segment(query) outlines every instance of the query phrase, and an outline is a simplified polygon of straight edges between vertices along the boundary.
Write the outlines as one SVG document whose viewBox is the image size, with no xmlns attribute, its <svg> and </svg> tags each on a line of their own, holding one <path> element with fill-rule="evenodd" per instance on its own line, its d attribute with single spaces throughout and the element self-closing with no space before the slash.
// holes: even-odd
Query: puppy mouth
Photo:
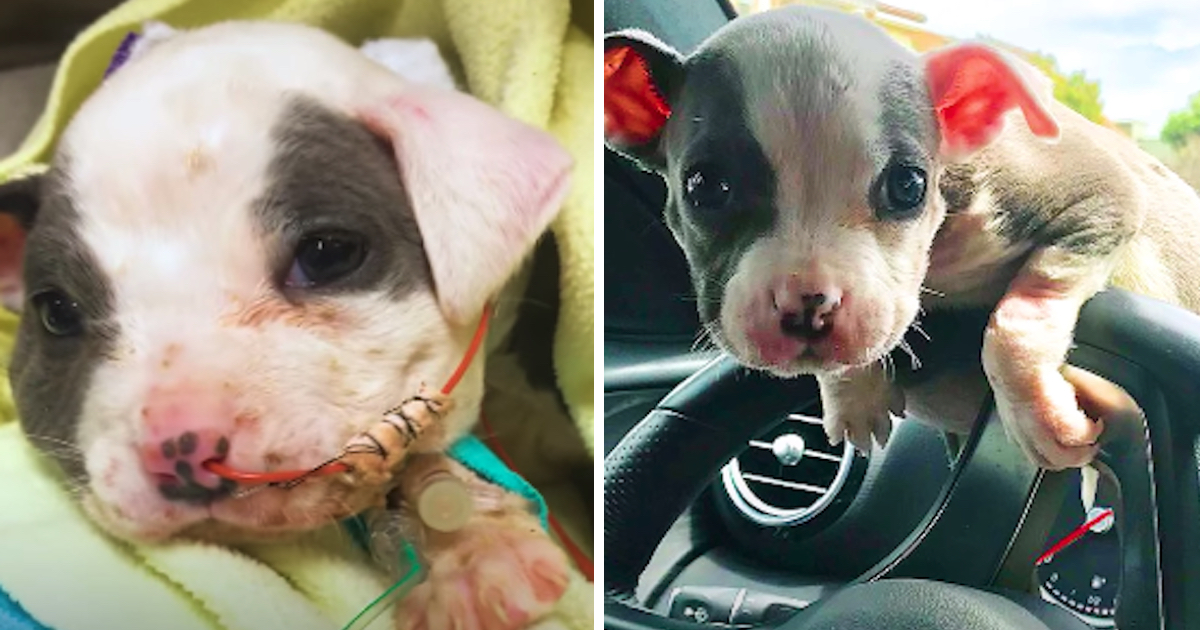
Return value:
<svg viewBox="0 0 1200 630">
<path fill-rule="evenodd" d="M 863 343 L 866 334 L 860 332 L 852 333 L 836 330 L 825 336 L 815 339 L 806 339 L 785 333 L 777 326 L 768 328 L 752 328 L 742 331 L 743 344 L 720 343 L 723 347 L 747 366 L 766 371 L 781 377 L 793 377 L 806 374 L 837 373 L 878 362 L 902 343 L 904 331 L 872 334 L 868 343 Z"/>
<path fill-rule="evenodd" d="M 747 342 L 749 352 L 732 352 L 746 364 L 783 376 L 792 376 L 802 373 L 834 370 L 848 366 L 851 355 L 848 345 L 839 335 L 833 334 L 817 339 L 807 339 L 787 334 L 776 326 L 769 329 L 752 329 L 745 331 L 744 337 Z"/>
</svg>

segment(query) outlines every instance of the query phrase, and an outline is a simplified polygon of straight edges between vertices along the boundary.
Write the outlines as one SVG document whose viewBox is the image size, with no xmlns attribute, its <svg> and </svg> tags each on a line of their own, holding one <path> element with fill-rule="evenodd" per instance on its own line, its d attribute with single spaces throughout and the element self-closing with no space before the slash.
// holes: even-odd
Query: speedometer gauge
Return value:
<svg viewBox="0 0 1200 630">
<path fill-rule="evenodd" d="M 1112 629 L 1119 600 L 1121 567 L 1120 543 L 1114 515 L 1116 493 L 1102 479 L 1094 507 L 1086 514 L 1079 497 L 1079 476 L 1076 472 L 1057 520 L 1050 533 L 1048 548 L 1035 570 L 1042 597 L 1065 608 L 1093 627 Z"/>
</svg>

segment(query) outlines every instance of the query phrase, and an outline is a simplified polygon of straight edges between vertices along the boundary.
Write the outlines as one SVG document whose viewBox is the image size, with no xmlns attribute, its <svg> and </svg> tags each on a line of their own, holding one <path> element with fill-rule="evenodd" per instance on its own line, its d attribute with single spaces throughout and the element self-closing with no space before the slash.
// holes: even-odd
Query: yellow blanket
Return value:
<svg viewBox="0 0 1200 630">
<path fill-rule="evenodd" d="M 589 450 L 593 448 L 593 167 L 594 163 L 593 42 L 569 23 L 570 0 L 128 0 L 82 33 L 63 56 L 45 112 L 19 151 L 0 162 L 0 182 L 43 167 L 64 124 L 97 85 L 121 37 L 152 18 L 182 29 L 235 18 L 298 21 L 319 26 L 353 43 L 380 37 L 428 37 L 437 42 L 470 92 L 515 117 L 553 132 L 577 160 L 573 191 L 552 227 L 559 250 L 561 306 L 554 347 L 557 382 Z M 345 537 L 322 531 L 301 544 L 234 550 L 190 543 L 151 547 L 127 547 L 99 534 L 77 510 L 66 492 L 36 461 L 17 428 L 8 379 L 0 379 L 0 574 L 0 585 L 35 617 L 56 630 L 90 630 L 97 627 L 253 630 L 339 628 L 386 586 L 383 576 L 368 567 Z M 576 629 L 592 628 L 593 600 L 591 585 L 576 575 L 553 621 Z M 0 357 L 9 357 L 16 318 L 0 313 Z"/>
</svg>

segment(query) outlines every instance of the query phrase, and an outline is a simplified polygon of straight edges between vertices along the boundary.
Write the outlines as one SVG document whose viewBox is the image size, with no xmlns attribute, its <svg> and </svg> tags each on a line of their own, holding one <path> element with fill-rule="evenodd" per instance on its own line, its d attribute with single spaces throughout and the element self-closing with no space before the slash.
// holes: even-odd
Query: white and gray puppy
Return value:
<svg viewBox="0 0 1200 630">
<path fill-rule="evenodd" d="M 1122 136 L 1088 121 L 1051 98 L 1046 78 L 1009 55 L 981 44 L 962 44 L 917 56 L 863 18 L 794 6 L 735 19 L 685 58 L 643 31 L 611 33 L 605 40 L 605 134 L 608 145 L 663 176 L 669 189 L 665 221 L 687 253 L 702 321 L 719 344 L 746 364 L 781 375 L 816 373 L 824 401 L 826 431 L 835 442 L 845 437 L 864 450 L 889 436 L 892 411 L 903 405 L 885 375 L 883 357 L 899 345 L 921 310 L 979 306 L 993 311 L 983 340 L 982 363 L 1007 432 L 1037 464 L 1051 468 L 1079 466 L 1093 459 L 1103 423 L 1088 419 L 1077 403 L 1075 389 L 1061 371 L 1081 305 L 1110 282 L 1192 308 L 1200 308 L 1200 267 L 1192 254 L 1200 245 L 1200 200 L 1179 178 Z"/>
<path fill-rule="evenodd" d="M 188 537 L 222 541 L 277 536 L 321 526 L 380 503 L 382 488 L 346 488 L 328 476 L 239 498 L 202 464 L 214 458 L 243 471 L 302 470 L 323 462 L 422 385 L 440 386 L 461 361 L 487 301 L 495 297 L 554 217 L 569 185 L 570 157 L 552 137 L 448 87 L 414 83 L 327 33 L 301 25 L 228 23 L 181 33 L 151 28 L 131 59 L 91 95 L 67 126 L 46 175 L 0 187 L 0 207 L 25 227 L 22 258 L 9 251 L 2 272 L 7 301 L 23 311 L 10 376 L 23 427 L 31 440 L 63 467 L 88 514 L 109 533 L 138 542 Z M 421 533 L 429 578 L 398 607 L 397 627 L 519 628 L 548 612 L 566 587 L 567 562 L 525 503 L 454 465 L 485 506 L 460 531 Z M 456 409 L 413 447 L 433 457 L 474 425 L 483 391 L 482 359 L 477 359 L 455 391 Z M 419 65 L 407 71 L 444 84 L 449 75 L 428 44 L 396 62 Z M 377 45 L 375 56 L 395 53 Z"/>
</svg>

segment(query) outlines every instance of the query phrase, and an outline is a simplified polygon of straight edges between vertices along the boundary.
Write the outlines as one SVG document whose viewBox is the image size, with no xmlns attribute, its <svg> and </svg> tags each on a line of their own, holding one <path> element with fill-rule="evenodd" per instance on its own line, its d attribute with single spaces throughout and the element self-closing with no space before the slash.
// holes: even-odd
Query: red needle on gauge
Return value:
<svg viewBox="0 0 1200 630">
<path fill-rule="evenodd" d="M 1110 507 L 1101 511 L 1094 517 L 1075 529 L 1052 546 L 1040 556 L 1036 559 L 1035 566 L 1043 564 L 1050 559 L 1056 554 L 1072 544 L 1089 532 L 1092 528 L 1101 523 L 1106 519 L 1113 517 L 1113 511 Z"/>
</svg>

